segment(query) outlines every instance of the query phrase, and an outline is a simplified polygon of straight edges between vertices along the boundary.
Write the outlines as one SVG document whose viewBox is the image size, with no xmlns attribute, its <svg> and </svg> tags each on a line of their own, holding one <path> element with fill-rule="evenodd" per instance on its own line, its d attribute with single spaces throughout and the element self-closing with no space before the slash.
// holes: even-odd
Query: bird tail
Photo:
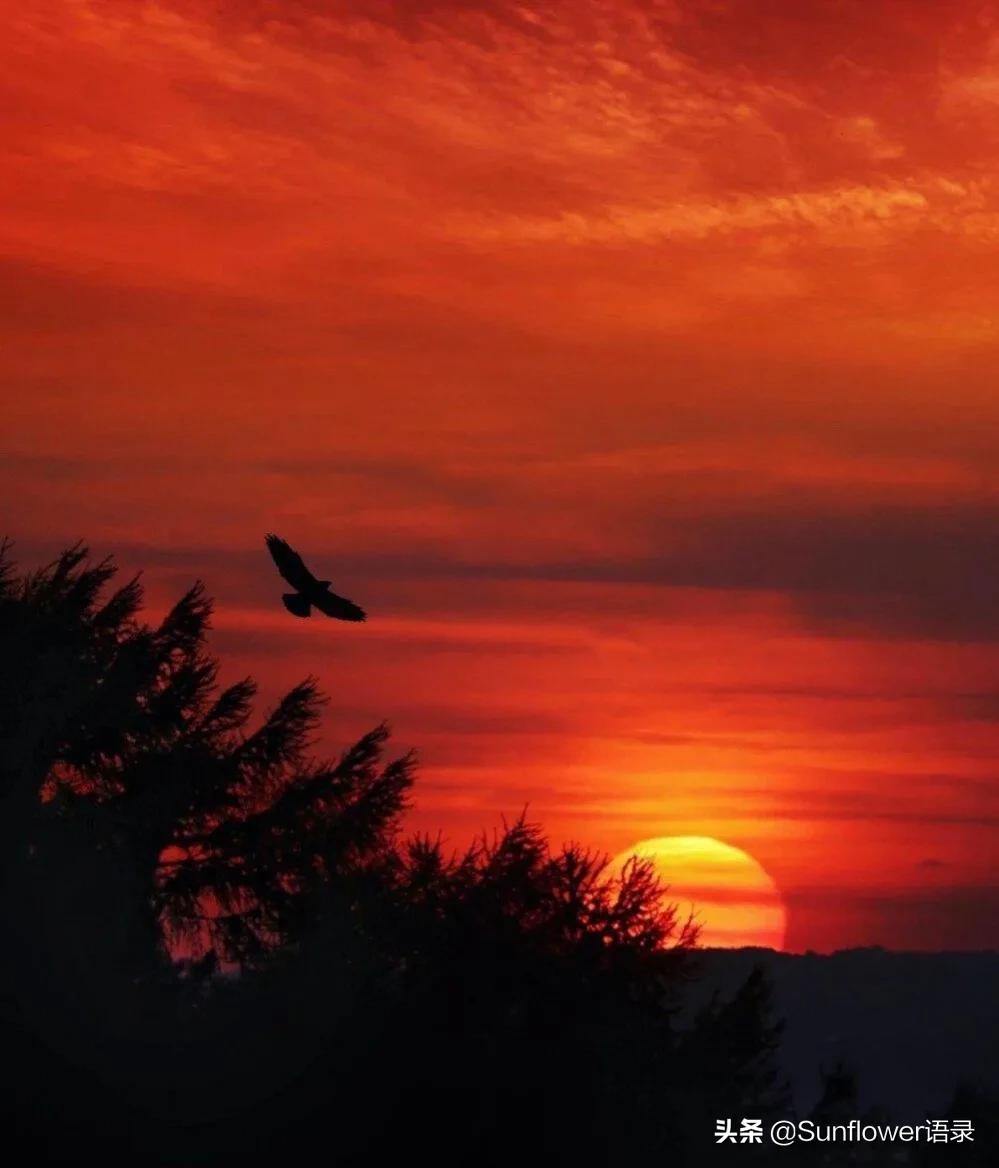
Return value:
<svg viewBox="0 0 999 1168">
<path fill-rule="evenodd" d="M 310 616 L 311 608 L 309 600 L 299 593 L 282 594 L 282 600 L 286 608 L 295 616 L 305 618 Z"/>
</svg>

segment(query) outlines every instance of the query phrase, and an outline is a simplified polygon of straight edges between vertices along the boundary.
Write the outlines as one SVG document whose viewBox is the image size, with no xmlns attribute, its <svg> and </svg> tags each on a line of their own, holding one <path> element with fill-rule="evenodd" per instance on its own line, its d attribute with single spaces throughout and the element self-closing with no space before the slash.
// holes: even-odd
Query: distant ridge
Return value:
<svg viewBox="0 0 999 1168">
<path fill-rule="evenodd" d="M 999 950 L 939 952 L 893 951 L 874 946 L 832 952 L 792 954 L 761 948 L 703 949 L 699 958 L 702 976 L 689 986 L 685 1016 L 717 990 L 730 995 L 758 963 L 772 978 L 778 1012 L 786 1022 L 781 1054 L 799 1112 L 808 1112 L 820 1093 L 820 1070 L 843 1060 L 857 1072 L 861 1106 L 879 1105 L 898 1119 L 922 1119 L 943 1113 L 959 1080 L 979 1080 L 999 1090 Z"/>
</svg>

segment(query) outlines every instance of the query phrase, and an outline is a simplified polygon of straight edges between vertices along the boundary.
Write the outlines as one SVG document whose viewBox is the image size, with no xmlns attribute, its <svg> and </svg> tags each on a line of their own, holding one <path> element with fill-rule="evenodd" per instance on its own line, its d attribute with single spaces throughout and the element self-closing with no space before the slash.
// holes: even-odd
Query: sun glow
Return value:
<svg viewBox="0 0 999 1168">
<path fill-rule="evenodd" d="M 612 870 L 620 870 L 631 856 L 651 860 L 666 890 L 667 899 L 676 905 L 681 918 L 692 912 L 701 929 L 700 944 L 706 947 L 727 948 L 757 946 L 782 949 L 786 929 L 786 908 L 774 880 L 759 863 L 744 851 L 707 836 L 658 837 L 641 841 L 612 860 Z"/>
</svg>

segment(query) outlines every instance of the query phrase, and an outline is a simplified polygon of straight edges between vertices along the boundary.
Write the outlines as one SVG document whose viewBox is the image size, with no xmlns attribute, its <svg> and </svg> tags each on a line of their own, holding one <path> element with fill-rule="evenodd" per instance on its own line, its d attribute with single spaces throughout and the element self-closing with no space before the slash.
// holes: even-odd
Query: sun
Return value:
<svg viewBox="0 0 999 1168">
<path fill-rule="evenodd" d="M 692 909 L 701 928 L 700 945 L 710 948 L 768 947 L 779 950 L 783 947 L 786 928 L 786 908 L 775 881 L 755 859 L 740 849 L 707 836 L 676 836 L 642 840 L 616 857 L 611 864 L 612 871 L 620 871 L 629 858 L 636 855 L 652 862 L 667 892 L 667 900 L 677 905 L 678 916 L 685 917 Z"/>
</svg>

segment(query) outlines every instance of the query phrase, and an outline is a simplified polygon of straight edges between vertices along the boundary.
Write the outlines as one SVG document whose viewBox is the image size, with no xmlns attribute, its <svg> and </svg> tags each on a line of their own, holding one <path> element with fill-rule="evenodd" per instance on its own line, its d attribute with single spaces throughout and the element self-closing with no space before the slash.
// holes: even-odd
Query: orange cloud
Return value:
<svg viewBox="0 0 999 1168">
<path fill-rule="evenodd" d="M 959 940 L 992 944 L 995 849 L 997 406 L 995 104 L 999 30 L 978 4 L 774 2 L 755 7 L 693 3 L 428 4 L 45 0 L 9 8 L 1 160 L 6 214 L 0 228 L 0 331 L 5 401 L 0 480 L 25 561 L 82 535 L 147 571 L 155 605 L 196 575 L 218 596 L 217 644 L 233 670 L 258 669 L 269 691 L 314 671 L 332 691 L 331 744 L 386 716 L 426 760 L 416 823 L 459 839 L 526 802 L 555 832 L 612 852 L 657 835 L 714 835 L 757 856 L 788 896 L 793 948 L 876 940 L 920 946 Z M 310 552 L 375 615 L 360 632 L 287 626 L 258 543 L 273 528 Z"/>
</svg>

